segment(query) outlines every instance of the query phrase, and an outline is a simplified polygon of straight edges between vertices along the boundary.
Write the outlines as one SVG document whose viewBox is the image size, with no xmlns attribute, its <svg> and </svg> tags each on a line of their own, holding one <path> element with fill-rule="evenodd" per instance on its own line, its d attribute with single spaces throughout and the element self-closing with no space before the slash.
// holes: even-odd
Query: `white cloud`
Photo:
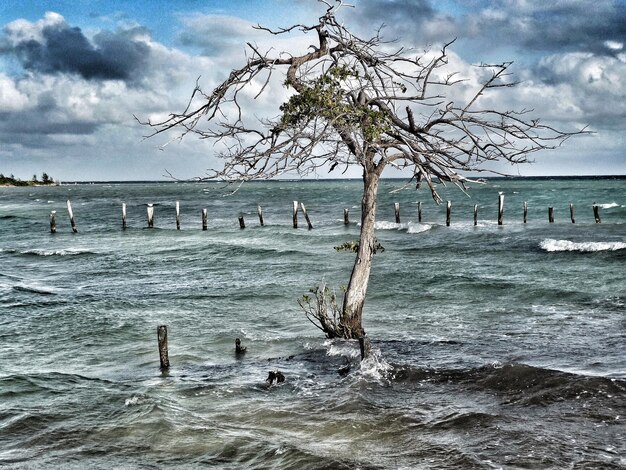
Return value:
<svg viewBox="0 0 626 470">
<path fill-rule="evenodd" d="M 19 91 L 17 86 L 14 80 L 0 72 L 0 111 L 7 112 L 13 112 L 25 109 L 28 106 L 29 102 L 28 96 Z"/>
</svg>

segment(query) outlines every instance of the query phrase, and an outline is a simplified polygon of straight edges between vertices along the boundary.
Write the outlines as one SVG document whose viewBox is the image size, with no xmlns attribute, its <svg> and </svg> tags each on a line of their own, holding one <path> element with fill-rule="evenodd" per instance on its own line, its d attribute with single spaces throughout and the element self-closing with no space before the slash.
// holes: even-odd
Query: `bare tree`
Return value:
<svg viewBox="0 0 626 470">
<path fill-rule="evenodd" d="M 515 164 L 527 162 L 530 153 L 558 146 L 573 133 L 563 132 L 529 117 L 529 111 L 499 110 L 481 106 L 482 97 L 492 90 L 516 86 L 509 76 L 510 63 L 478 65 L 485 79 L 468 92 L 472 82 L 459 77 L 456 71 L 449 72 L 449 43 L 436 52 L 416 52 L 383 40 L 379 31 L 369 39 L 359 38 L 335 18 L 342 1 L 320 0 L 326 7 L 322 16 L 311 25 L 300 24 L 278 30 L 256 27 L 271 35 L 314 34 L 316 43 L 300 55 L 260 51 L 258 46 L 248 43 L 250 53 L 245 63 L 207 95 L 197 83 L 185 110 L 159 122 L 147 122 L 155 135 L 177 128 L 181 137 L 191 134 L 225 144 L 223 170 L 211 170 L 207 178 L 234 181 L 269 178 L 289 172 L 306 175 L 319 169 L 330 171 L 356 166 L 362 167 L 363 189 L 360 235 L 354 266 L 344 297 L 339 320 L 327 322 L 321 326 L 329 337 L 355 338 L 363 336 L 362 315 L 374 253 L 378 247 L 374 234 L 378 185 L 384 170 L 390 166 L 410 171 L 415 185 L 426 182 L 436 202 L 441 202 L 436 183 L 452 182 L 464 190 L 468 172 L 487 171 L 485 164 L 496 160 Z M 247 112 L 250 103 L 271 88 L 278 74 L 291 96 L 277 107 L 274 117 L 251 118 Z"/>
</svg>

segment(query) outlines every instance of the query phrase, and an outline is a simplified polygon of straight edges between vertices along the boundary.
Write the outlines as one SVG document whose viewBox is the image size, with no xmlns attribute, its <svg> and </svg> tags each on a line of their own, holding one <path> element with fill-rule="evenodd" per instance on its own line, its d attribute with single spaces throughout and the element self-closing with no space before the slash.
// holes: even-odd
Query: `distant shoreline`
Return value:
<svg viewBox="0 0 626 470">
<path fill-rule="evenodd" d="M 213 180 L 206 180 L 200 181 L 191 179 L 189 180 L 104 180 L 69 181 L 57 184 L 62 186 L 71 185 L 102 184 L 207 184 L 229 184 L 228 182 Z M 475 177 L 476 179 L 489 180 L 499 180 L 503 179 L 514 180 L 586 180 L 619 180 L 626 179 L 626 175 L 586 175 L 582 176 L 489 176 Z M 273 182 L 277 183 L 292 182 L 313 183 L 321 181 L 361 181 L 361 178 L 330 178 L 304 179 L 291 178 L 285 179 L 254 180 L 247 181 L 246 184 Z M 407 178 L 397 178 L 383 178 L 383 181 L 407 181 Z"/>
</svg>

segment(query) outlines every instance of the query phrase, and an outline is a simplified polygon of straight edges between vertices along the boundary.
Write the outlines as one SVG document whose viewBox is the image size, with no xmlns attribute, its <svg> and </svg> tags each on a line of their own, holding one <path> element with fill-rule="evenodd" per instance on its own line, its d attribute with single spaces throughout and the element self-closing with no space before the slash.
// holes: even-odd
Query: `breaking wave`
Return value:
<svg viewBox="0 0 626 470">
<path fill-rule="evenodd" d="M 614 251 L 626 249 L 626 242 L 574 242 L 567 240 L 544 239 L 544 240 L 540 242 L 540 247 L 547 252 L 561 252 L 566 251 L 589 252 L 610 251 Z"/>
</svg>

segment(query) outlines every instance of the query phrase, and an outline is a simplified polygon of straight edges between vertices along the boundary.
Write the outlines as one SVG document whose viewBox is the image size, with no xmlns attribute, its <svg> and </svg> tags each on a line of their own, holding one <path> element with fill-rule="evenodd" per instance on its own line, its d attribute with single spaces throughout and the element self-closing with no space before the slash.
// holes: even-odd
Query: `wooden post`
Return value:
<svg viewBox="0 0 626 470">
<path fill-rule="evenodd" d="M 348 208 L 344 208 L 343 213 L 344 211 L 344 225 L 349 225 L 349 210 Z"/>
<path fill-rule="evenodd" d="M 261 226 L 264 226 L 263 212 L 261 207 L 260 204 L 257 208 L 258 218 L 259 216 L 259 221 Z"/>
<path fill-rule="evenodd" d="M 307 223 L 308 227 L 309 230 L 313 229 L 311 222 L 305 207 L 303 203 L 300 203 L 300 206 L 304 216 Z"/>
<path fill-rule="evenodd" d="M 124 231 L 127 227 L 127 208 L 126 203 L 122 203 L 122 228 Z"/>
<path fill-rule="evenodd" d="M 422 221 L 422 205 L 421 201 L 418 201 L 417 205 L 418 207 L 418 222 L 421 223 Z"/>
<path fill-rule="evenodd" d="M 599 209 L 599 206 L 594 203 L 593 208 L 594 217 L 595 219 L 595 223 L 599 224 L 601 221 Z"/>
<path fill-rule="evenodd" d="M 168 348 L 167 329 L 167 325 L 162 325 L 157 328 L 158 345 L 160 361 L 160 366 L 162 370 L 170 368 L 170 365 L 168 355 Z"/>
<path fill-rule="evenodd" d="M 475 204 L 474 207 L 474 226 L 477 226 L 478 214 L 478 204 Z"/>
<path fill-rule="evenodd" d="M 553 207 L 549 207 L 548 209 L 548 213 L 549 223 L 554 223 L 554 212 Z"/>
<path fill-rule="evenodd" d="M 202 230 L 205 231 L 208 229 L 208 213 L 206 208 L 203 208 L 201 212 L 202 216 Z"/>
<path fill-rule="evenodd" d="M 523 223 L 525 224 L 527 223 L 528 205 L 526 201 L 525 201 L 523 205 Z"/>
<path fill-rule="evenodd" d="M 74 213 L 72 210 L 72 204 L 68 198 L 67 203 L 67 211 L 70 215 L 70 222 L 72 225 L 72 233 L 73 231 L 75 233 L 79 231 L 76 228 L 76 223 L 74 220 Z"/>
<path fill-rule="evenodd" d="M 359 338 L 359 343 L 361 356 L 361 360 L 363 360 L 369 356 L 371 351 L 371 344 L 368 337 L 367 336 L 363 336 Z"/>
<path fill-rule="evenodd" d="M 569 206 L 570 208 L 570 215 L 572 224 L 576 223 L 575 222 L 574 210 L 574 206 L 571 202 Z"/>
<path fill-rule="evenodd" d="M 241 229 L 245 229 L 245 225 L 244 216 L 242 215 L 240 215 L 238 219 L 239 221 L 240 230 Z"/>
<path fill-rule="evenodd" d="M 56 211 L 52 210 L 50 214 L 50 229 L 51 233 L 55 234 L 57 230 L 56 227 Z"/>
<path fill-rule="evenodd" d="M 447 201 L 446 220 L 446 226 L 450 226 L 451 220 L 451 201 Z"/>
<path fill-rule="evenodd" d="M 498 214 L 498 225 L 502 225 L 503 224 L 503 220 L 504 200 L 504 194 L 499 194 Z"/>
<path fill-rule="evenodd" d="M 297 216 L 298 210 L 298 201 L 293 201 L 293 228 L 298 228 L 298 220 Z"/>
<path fill-rule="evenodd" d="M 400 204 L 396 202 L 397 203 L 394 203 L 395 221 L 398 224 L 400 224 Z"/>
<path fill-rule="evenodd" d="M 176 201 L 176 226 L 177 230 L 180 230 L 180 205 L 179 201 Z"/>
<path fill-rule="evenodd" d="M 153 228 L 154 226 L 154 209 L 153 204 L 148 204 L 147 207 L 148 227 L 149 228 Z"/>
</svg>

